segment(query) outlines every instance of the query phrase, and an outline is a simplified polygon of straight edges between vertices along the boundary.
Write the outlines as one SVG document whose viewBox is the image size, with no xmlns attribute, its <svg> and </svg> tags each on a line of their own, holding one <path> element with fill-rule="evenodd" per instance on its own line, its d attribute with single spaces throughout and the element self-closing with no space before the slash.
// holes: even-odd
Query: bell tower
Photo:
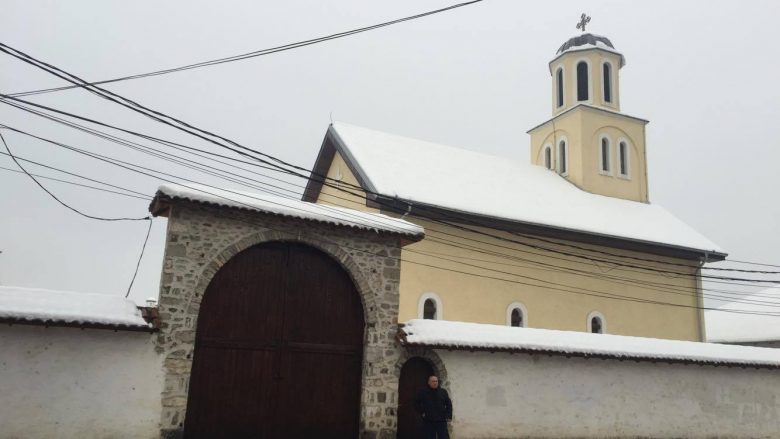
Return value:
<svg viewBox="0 0 780 439">
<path fill-rule="evenodd" d="M 552 81 L 552 118 L 528 131 L 531 136 L 531 162 L 556 172 L 583 190 L 602 195 L 649 203 L 646 164 L 645 141 L 645 126 L 649 121 L 620 113 L 619 70 L 625 66 L 625 59 L 608 38 L 590 33 L 584 33 L 571 38 L 561 45 L 548 65 Z M 583 31 L 591 18 L 583 14 L 577 28 Z"/>
</svg>

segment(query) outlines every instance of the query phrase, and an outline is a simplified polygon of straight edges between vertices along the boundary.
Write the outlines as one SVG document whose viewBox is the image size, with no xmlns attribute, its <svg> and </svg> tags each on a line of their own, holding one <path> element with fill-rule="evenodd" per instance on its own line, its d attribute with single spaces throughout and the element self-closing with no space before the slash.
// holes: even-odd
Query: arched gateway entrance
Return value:
<svg viewBox="0 0 780 439">
<path fill-rule="evenodd" d="M 215 437 L 248 438 L 357 438 L 359 426 L 364 320 L 360 296 L 347 272 L 334 260 L 319 250 L 297 243 L 275 242 L 254 246 L 237 254 L 216 273 L 205 292 L 199 313 L 184 429 L 185 438 Z"/>
</svg>

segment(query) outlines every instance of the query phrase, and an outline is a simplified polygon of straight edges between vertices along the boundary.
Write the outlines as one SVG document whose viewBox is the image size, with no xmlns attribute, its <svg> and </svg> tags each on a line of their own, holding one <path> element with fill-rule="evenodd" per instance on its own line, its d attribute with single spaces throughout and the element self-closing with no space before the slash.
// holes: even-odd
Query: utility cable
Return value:
<svg viewBox="0 0 780 439">
<path fill-rule="evenodd" d="M 138 273 L 139 269 L 148 241 L 152 227 L 153 223 L 153 219 L 150 218 L 148 227 L 147 231 L 137 263 L 131 280 L 126 293 L 125 298 L 129 297 L 131 290 Z"/>
<path fill-rule="evenodd" d="M 23 61 L 42 69 L 75 84 L 81 83 L 86 89 L 95 94 L 160 122 L 178 129 L 215 144 L 239 152 L 207 137 L 210 136 L 227 142 L 243 150 L 253 152 L 283 165 L 308 172 L 308 170 L 286 162 L 280 159 L 244 146 L 222 136 L 201 129 L 168 115 L 148 108 L 133 101 L 99 87 L 91 86 L 84 80 L 51 65 L 38 60 L 18 50 L 0 43 L 0 50 Z M 701 275 L 703 278 L 744 281 L 762 283 L 775 283 L 777 280 L 767 280 Z M 662 270 L 670 274 L 691 276 L 690 274 Z M 638 267 L 650 271 L 662 272 L 661 270 L 643 267 Z M 273 166 L 279 166 L 255 157 L 256 159 Z M 569 253 L 562 253 L 579 258 L 583 256 Z M 485 233 L 474 229 L 466 229 L 477 233 Z M 74 80 L 63 76 L 63 74 L 76 79 Z M 600 261 L 608 263 L 616 263 L 607 261 Z M 310 179 L 310 177 L 301 176 L 305 178 Z M 515 242 L 524 245 L 528 245 L 519 242 Z M 12 54 L 9 50 L 16 52 Z"/>
<path fill-rule="evenodd" d="M 99 85 L 172 73 L 203 67 L 247 59 L 294 49 L 349 36 L 396 24 L 421 18 L 470 5 L 481 2 L 483 0 L 475 0 L 456 4 L 443 8 L 373 25 L 333 34 L 265 49 L 258 50 L 242 54 L 194 63 L 178 67 L 131 75 L 88 83 L 87 85 Z M 18 97 L 59 91 L 84 87 L 80 85 L 71 85 L 10 94 L 10 96 Z"/>
<path fill-rule="evenodd" d="M 0 133 L 0 138 L 8 154 L 20 169 L 30 178 L 45 192 L 58 203 L 72 211 L 84 217 L 95 220 L 106 221 L 151 221 L 151 217 L 149 216 L 141 218 L 132 218 L 122 217 L 114 218 L 100 217 L 87 214 L 69 205 L 61 200 L 43 185 L 21 165 L 12 152 L 2 133 Z M 0 126 L 0 128 L 9 128 L 7 127 Z"/>
</svg>

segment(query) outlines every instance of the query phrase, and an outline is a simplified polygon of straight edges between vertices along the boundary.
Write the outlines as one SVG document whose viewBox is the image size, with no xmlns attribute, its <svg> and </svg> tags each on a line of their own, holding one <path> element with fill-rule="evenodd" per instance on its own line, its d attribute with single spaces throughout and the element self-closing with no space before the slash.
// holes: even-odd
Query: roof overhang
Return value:
<svg viewBox="0 0 780 439">
<path fill-rule="evenodd" d="M 553 70 L 553 65 L 561 58 L 569 54 L 586 52 L 591 51 L 599 51 L 604 53 L 618 56 L 620 60 L 619 64 L 619 68 L 624 67 L 626 63 L 625 58 L 623 54 L 615 50 L 611 50 L 607 48 L 602 47 L 590 46 L 578 46 L 575 48 L 571 48 L 567 50 L 556 55 L 548 64 L 548 70 L 552 76 Z"/>
<path fill-rule="evenodd" d="M 435 221 L 464 225 L 471 229 L 475 227 L 495 229 L 515 234 L 519 236 L 526 235 L 537 236 L 594 245 L 604 246 L 631 251 L 700 262 L 715 262 L 724 260 L 728 254 L 660 243 L 626 238 L 553 226 L 487 216 L 469 212 L 465 212 L 439 206 L 410 201 L 392 197 L 380 196 L 375 201 L 383 210 L 397 214 L 405 214 L 429 219 Z"/>
<path fill-rule="evenodd" d="M 599 107 L 588 104 L 580 103 L 531 128 L 525 133 L 531 134 L 535 131 L 566 115 L 570 114 L 576 110 L 590 111 L 619 117 L 631 122 L 647 125 L 649 122 L 648 120 L 633 116 Z"/>
</svg>

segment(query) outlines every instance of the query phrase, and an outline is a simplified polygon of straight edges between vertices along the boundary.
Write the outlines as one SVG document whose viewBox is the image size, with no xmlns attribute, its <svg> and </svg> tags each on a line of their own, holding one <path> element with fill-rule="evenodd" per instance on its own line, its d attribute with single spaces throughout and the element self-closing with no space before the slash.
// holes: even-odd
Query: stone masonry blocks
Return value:
<svg viewBox="0 0 780 439">
<path fill-rule="evenodd" d="M 407 356 L 396 342 L 400 269 L 399 236 L 262 213 L 215 207 L 179 200 L 171 203 L 159 300 L 162 324 L 156 340 L 157 350 L 164 355 L 165 386 L 162 393 L 161 437 L 169 438 L 182 437 L 198 314 L 203 295 L 213 276 L 231 257 L 252 246 L 269 241 L 290 241 L 304 243 L 320 249 L 340 262 L 352 278 L 362 298 L 365 320 L 365 335 L 361 403 L 360 438 L 395 438 L 399 363 Z"/>
</svg>

